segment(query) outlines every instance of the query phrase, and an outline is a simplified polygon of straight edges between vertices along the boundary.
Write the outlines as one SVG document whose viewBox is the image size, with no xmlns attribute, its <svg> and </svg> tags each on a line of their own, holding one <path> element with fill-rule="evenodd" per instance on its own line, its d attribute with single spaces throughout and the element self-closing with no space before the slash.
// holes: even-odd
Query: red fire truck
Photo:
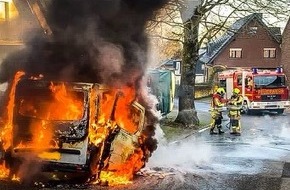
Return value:
<svg viewBox="0 0 290 190">
<path fill-rule="evenodd" d="M 289 93 L 289 89 L 286 85 L 286 76 L 283 72 L 283 68 L 279 67 L 274 69 L 242 68 L 238 68 L 226 70 L 218 73 L 218 78 L 219 86 L 225 88 L 226 92 L 226 98 L 228 99 L 231 97 L 233 88 L 237 88 L 240 89 L 244 99 L 243 106 L 242 105 L 243 112 L 248 114 L 256 112 L 261 113 L 266 112 L 282 114 L 286 108 L 290 108 Z"/>
</svg>

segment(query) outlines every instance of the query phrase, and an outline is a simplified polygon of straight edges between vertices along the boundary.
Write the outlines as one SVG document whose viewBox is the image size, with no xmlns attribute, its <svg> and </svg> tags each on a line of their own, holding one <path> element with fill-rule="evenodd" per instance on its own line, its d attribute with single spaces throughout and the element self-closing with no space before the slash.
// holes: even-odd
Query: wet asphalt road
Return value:
<svg viewBox="0 0 290 190">
<path fill-rule="evenodd" d="M 153 156 L 149 163 L 152 167 L 157 166 L 165 168 L 174 168 L 174 170 L 181 172 L 184 181 L 180 188 L 197 189 L 239 189 L 243 190 L 252 189 L 266 189 L 264 190 L 281 189 L 286 190 L 290 189 L 290 111 L 282 115 L 242 116 L 242 136 L 234 136 L 230 134 L 228 129 L 224 127 L 225 134 L 219 135 L 209 135 L 209 130 L 205 129 L 181 141 L 173 143 L 169 145 L 160 146 Z M 206 111 L 208 108 L 206 103 L 198 102 L 196 105 L 198 111 Z M 225 116 L 224 124 L 228 123 Z M 187 177 L 191 175 L 196 177 Z"/>
</svg>

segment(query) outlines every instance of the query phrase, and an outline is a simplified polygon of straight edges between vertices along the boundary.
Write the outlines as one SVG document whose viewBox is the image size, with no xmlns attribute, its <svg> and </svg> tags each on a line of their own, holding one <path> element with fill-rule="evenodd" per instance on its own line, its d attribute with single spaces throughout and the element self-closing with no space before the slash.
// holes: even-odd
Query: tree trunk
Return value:
<svg viewBox="0 0 290 190">
<path fill-rule="evenodd" d="M 199 48 L 198 39 L 198 24 L 199 18 L 196 13 L 189 21 L 184 24 L 184 38 L 183 51 L 181 77 L 181 84 L 178 90 L 179 104 L 179 110 L 178 115 L 175 122 L 180 123 L 186 128 L 197 128 L 199 121 L 196 110 L 195 111 L 194 97 L 195 75 L 195 66 L 197 62 L 198 58 L 198 52 Z M 197 12 L 197 9 L 194 11 Z"/>
</svg>

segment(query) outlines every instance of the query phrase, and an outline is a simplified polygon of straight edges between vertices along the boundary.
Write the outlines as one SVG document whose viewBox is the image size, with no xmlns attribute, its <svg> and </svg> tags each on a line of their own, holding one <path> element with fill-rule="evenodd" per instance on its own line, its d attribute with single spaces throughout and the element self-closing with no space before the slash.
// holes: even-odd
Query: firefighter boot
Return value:
<svg viewBox="0 0 290 190">
<path fill-rule="evenodd" d="M 216 134 L 218 133 L 214 131 L 215 127 L 216 127 L 216 123 L 214 118 L 212 118 L 212 121 L 210 125 L 210 135 Z"/>
<path fill-rule="evenodd" d="M 218 133 L 214 131 L 214 128 L 211 128 L 210 131 L 210 135 L 216 134 Z"/>
<path fill-rule="evenodd" d="M 231 130 L 230 134 L 236 134 L 237 133 L 236 130 L 236 126 L 232 126 L 231 129 Z"/>
<path fill-rule="evenodd" d="M 239 137 L 240 133 L 240 121 L 235 119 L 236 120 L 232 120 L 231 125 L 232 125 L 232 129 L 231 134 L 238 135 Z"/>
<path fill-rule="evenodd" d="M 236 132 L 237 132 L 236 135 L 240 136 L 241 134 L 241 124 L 239 119 L 238 123 L 238 127 L 237 125 Z"/>
<path fill-rule="evenodd" d="M 218 126 L 218 132 L 219 134 L 223 134 L 224 132 L 221 128 L 221 126 Z"/>
</svg>

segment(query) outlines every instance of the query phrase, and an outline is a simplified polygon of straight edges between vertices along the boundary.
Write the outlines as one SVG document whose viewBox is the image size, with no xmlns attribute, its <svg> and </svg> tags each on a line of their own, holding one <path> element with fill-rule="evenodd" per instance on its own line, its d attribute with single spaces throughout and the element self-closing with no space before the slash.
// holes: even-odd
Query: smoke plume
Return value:
<svg viewBox="0 0 290 190">
<path fill-rule="evenodd" d="M 47 7 L 46 17 L 48 24 L 52 31 L 52 36 L 36 35 L 31 41 L 27 43 L 25 49 L 14 53 L 7 57 L 1 65 L 0 72 L 0 83 L 8 81 L 13 77 L 16 71 L 21 70 L 32 74 L 36 73 L 62 80 L 105 83 L 109 85 L 114 84 L 130 84 L 134 85 L 143 75 L 146 68 L 147 60 L 147 48 L 148 44 L 145 29 L 147 21 L 154 16 L 155 11 L 163 6 L 167 0 L 72 0 L 53 0 Z"/>
</svg>

